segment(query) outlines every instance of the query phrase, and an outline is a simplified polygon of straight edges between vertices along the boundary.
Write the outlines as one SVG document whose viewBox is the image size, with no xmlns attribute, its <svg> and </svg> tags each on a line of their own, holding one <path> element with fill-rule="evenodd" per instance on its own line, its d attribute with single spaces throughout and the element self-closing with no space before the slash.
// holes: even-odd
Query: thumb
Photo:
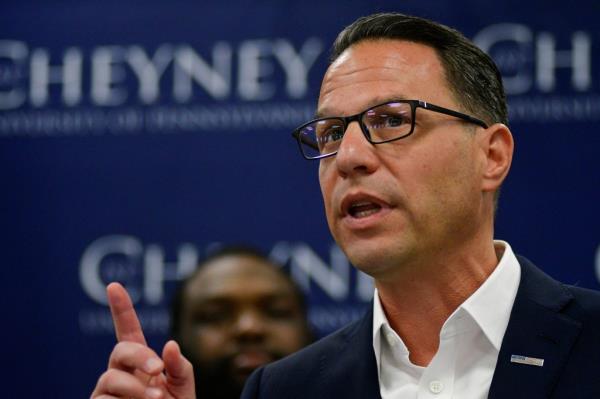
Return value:
<svg viewBox="0 0 600 399">
<path fill-rule="evenodd" d="M 162 355 L 165 366 L 166 376 L 166 386 L 168 391 L 177 399 L 195 399 L 195 385 L 193 369 L 192 365 L 181 353 L 180 347 L 176 342 L 171 340 L 164 347 Z"/>
</svg>

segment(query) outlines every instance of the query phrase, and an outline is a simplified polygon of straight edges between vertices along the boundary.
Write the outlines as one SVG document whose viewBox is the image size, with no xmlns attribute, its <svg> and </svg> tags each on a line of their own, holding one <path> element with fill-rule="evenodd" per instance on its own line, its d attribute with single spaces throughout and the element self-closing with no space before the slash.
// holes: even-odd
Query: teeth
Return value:
<svg viewBox="0 0 600 399">
<path fill-rule="evenodd" d="M 349 209 L 349 213 L 352 217 L 359 218 L 366 217 L 373 214 L 378 212 L 381 208 L 379 205 L 369 201 L 361 201 L 352 204 Z"/>
<path fill-rule="evenodd" d="M 368 209 L 370 210 L 365 210 L 357 212 L 354 215 L 354 217 L 359 218 L 365 217 L 373 214 L 377 212 L 378 212 L 379 209 Z"/>
</svg>

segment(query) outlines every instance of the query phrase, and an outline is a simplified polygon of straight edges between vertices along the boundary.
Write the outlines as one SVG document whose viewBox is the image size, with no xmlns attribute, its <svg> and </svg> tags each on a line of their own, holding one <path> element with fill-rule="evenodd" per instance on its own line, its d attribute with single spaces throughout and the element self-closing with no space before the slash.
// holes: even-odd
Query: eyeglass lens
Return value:
<svg viewBox="0 0 600 399">
<path fill-rule="evenodd" d="M 361 128 L 371 143 L 380 143 L 400 138 L 410 134 L 413 126 L 413 113 L 410 103 L 392 102 L 376 106 L 360 114 Z M 299 138 L 304 155 L 310 158 L 315 158 L 334 153 L 338 150 L 347 127 L 344 118 L 333 117 L 316 120 L 304 126 L 298 130 Z"/>
</svg>

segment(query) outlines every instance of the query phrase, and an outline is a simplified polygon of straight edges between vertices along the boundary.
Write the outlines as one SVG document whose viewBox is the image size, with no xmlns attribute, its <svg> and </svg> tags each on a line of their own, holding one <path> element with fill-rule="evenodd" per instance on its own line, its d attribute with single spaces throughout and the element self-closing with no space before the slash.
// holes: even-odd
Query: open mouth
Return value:
<svg viewBox="0 0 600 399">
<path fill-rule="evenodd" d="M 352 217 L 358 219 L 367 217 L 376 213 L 381 210 L 381 206 L 375 203 L 367 201 L 363 201 L 351 204 L 348 210 L 348 214 Z"/>
</svg>

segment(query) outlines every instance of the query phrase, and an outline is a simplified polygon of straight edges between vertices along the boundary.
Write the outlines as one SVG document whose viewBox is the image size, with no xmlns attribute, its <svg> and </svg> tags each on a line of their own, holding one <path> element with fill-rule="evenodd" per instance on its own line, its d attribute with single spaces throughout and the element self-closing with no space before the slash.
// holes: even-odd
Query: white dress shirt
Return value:
<svg viewBox="0 0 600 399">
<path fill-rule="evenodd" d="M 497 249 L 504 248 L 500 261 L 494 271 L 483 284 L 452 313 L 441 328 L 439 349 L 427 367 L 421 367 L 413 364 L 409 359 L 409 353 L 403 341 L 390 326 L 381 305 L 377 291 L 374 296 L 373 343 L 378 371 L 381 399 L 422 399 L 426 398 L 445 399 L 482 399 L 487 398 L 503 337 L 506 330 L 520 280 L 521 271 L 520 266 L 509 244 L 502 241 L 494 241 Z"/>
</svg>

